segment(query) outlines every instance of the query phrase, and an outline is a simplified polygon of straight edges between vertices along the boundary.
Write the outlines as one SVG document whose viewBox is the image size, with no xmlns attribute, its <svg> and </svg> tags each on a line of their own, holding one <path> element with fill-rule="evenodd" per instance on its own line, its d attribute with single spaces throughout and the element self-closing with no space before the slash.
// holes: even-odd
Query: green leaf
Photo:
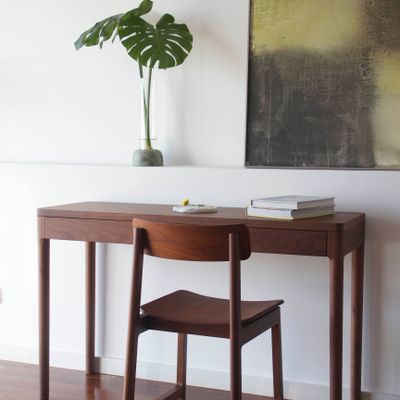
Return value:
<svg viewBox="0 0 400 400">
<path fill-rule="evenodd" d="M 153 1 L 149 0 L 144 0 L 140 3 L 139 7 L 131 11 L 131 12 L 135 13 L 135 15 L 139 17 L 148 13 L 152 10 L 153 5 Z"/>
<path fill-rule="evenodd" d="M 101 49 L 104 42 L 109 40 L 112 36 L 114 40 L 117 29 L 119 23 L 122 16 L 130 15 L 134 15 L 138 17 L 146 14 L 151 11 L 154 3 L 150 0 L 143 0 L 138 7 L 134 9 L 129 11 L 125 14 L 118 14 L 107 18 L 101 21 L 96 23 L 94 26 L 82 33 L 80 37 L 76 40 L 75 45 L 76 50 L 78 50 L 84 46 L 92 46 L 99 45 Z"/>
<path fill-rule="evenodd" d="M 82 33 L 80 37 L 76 40 L 75 45 L 76 50 L 78 50 L 84 46 L 92 46 L 99 45 L 101 48 L 104 42 L 111 38 L 118 25 L 119 21 L 123 14 L 118 14 L 105 19 L 101 21 L 96 23 L 93 27 Z"/>
<path fill-rule="evenodd" d="M 186 24 L 176 24 L 173 16 L 169 14 L 163 15 L 155 26 L 147 22 L 134 13 L 128 12 L 122 16 L 119 22 L 117 30 L 122 43 L 128 52 L 129 55 L 141 65 L 151 68 L 157 67 L 163 69 L 174 67 L 183 63 L 192 48 L 193 38 Z"/>
</svg>

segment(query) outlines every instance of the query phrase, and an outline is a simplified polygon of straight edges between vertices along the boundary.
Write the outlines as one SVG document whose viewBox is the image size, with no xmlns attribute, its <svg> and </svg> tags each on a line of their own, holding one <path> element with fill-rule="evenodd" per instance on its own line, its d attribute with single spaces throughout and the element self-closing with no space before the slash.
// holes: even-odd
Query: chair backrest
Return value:
<svg viewBox="0 0 400 400">
<path fill-rule="evenodd" d="M 241 224 L 219 225 L 194 225 L 170 223 L 162 223 L 141 219 L 134 219 L 132 223 L 134 229 L 143 229 L 145 232 L 143 244 L 145 253 L 153 256 L 170 259 L 198 261 L 226 261 L 230 260 L 230 243 L 237 243 L 239 248 L 236 254 L 240 255 L 240 259 L 244 260 L 249 258 L 251 254 L 249 231 L 245 225 Z M 236 236 L 238 240 L 230 241 L 230 236 Z"/>
</svg>

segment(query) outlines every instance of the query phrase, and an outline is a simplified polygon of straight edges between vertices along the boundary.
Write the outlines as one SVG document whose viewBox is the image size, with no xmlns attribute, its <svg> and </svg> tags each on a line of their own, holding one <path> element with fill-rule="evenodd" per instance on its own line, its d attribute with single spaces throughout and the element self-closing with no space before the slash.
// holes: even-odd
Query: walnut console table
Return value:
<svg viewBox="0 0 400 400">
<path fill-rule="evenodd" d="M 39 253 L 39 277 L 40 395 L 41 400 L 49 400 L 49 324 L 50 288 L 49 280 L 50 268 L 50 239 L 86 241 L 86 373 L 91 374 L 95 373 L 94 361 L 95 315 L 95 242 L 132 244 L 131 220 L 137 216 L 159 221 L 198 224 L 211 224 L 242 223 L 247 225 L 250 231 L 253 252 L 329 257 L 330 313 L 330 400 L 342 400 L 343 303 L 343 260 L 345 255 L 352 252 L 351 317 L 351 388 L 351 400 L 361 400 L 361 365 L 364 247 L 364 214 L 339 212 L 331 216 L 292 221 L 272 220 L 248 217 L 242 208 L 220 208 L 216 214 L 177 214 L 172 212 L 171 206 L 163 205 L 85 202 L 74 204 L 42 208 L 38 209 Z"/>
</svg>

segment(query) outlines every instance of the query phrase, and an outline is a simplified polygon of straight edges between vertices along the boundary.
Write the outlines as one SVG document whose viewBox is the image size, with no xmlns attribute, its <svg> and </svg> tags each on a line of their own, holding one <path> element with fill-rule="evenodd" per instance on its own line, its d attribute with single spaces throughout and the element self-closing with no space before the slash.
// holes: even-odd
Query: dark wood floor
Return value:
<svg viewBox="0 0 400 400">
<path fill-rule="evenodd" d="M 53 368 L 51 370 L 50 400 L 121 400 L 122 396 L 122 390 L 123 378 L 118 376 L 104 375 L 85 376 L 85 372 Z M 0 361 L 0 400 L 38 400 L 38 367 L 32 365 L 17 363 Z M 138 380 L 136 400 L 155 400 L 174 386 L 166 383 Z M 199 388 L 193 387 L 189 387 L 187 393 L 187 400 L 229 400 L 229 394 L 223 391 Z M 271 398 L 251 395 L 245 395 L 242 400 L 271 400 Z"/>
</svg>

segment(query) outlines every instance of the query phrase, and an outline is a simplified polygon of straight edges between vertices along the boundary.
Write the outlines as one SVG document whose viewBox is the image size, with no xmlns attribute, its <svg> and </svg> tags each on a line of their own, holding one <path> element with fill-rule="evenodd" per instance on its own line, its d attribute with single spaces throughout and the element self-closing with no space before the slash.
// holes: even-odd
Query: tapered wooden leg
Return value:
<svg viewBox="0 0 400 400">
<path fill-rule="evenodd" d="M 96 246 L 95 242 L 86 242 L 86 374 L 94 374 L 95 372 L 95 279 L 96 257 Z"/>
<path fill-rule="evenodd" d="M 138 339 L 139 335 L 134 331 L 128 331 L 128 342 L 127 347 L 128 349 L 126 357 L 125 366 L 125 373 L 123 393 L 123 400 L 134 400 L 135 391 L 136 375 L 137 355 L 138 343 Z"/>
<path fill-rule="evenodd" d="M 38 251 L 39 255 L 39 357 L 40 379 L 40 400 L 49 400 L 49 321 L 50 299 L 50 243 L 48 239 L 40 239 Z"/>
<path fill-rule="evenodd" d="M 229 304 L 230 322 L 230 378 L 231 400 L 241 400 L 242 396 L 242 367 L 241 352 L 242 348 L 241 335 L 242 328 L 241 323 L 241 280 L 240 257 L 240 243 L 238 234 L 230 234 L 229 239 L 230 278 L 230 300 Z"/>
<path fill-rule="evenodd" d="M 140 315 L 141 294 L 143 265 L 143 255 L 144 231 L 140 229 L 134 228 L 134 246 L 133 271 L 131 283 L 130 302 L 130 308 L 128 322 L 128 330 L 127 345 L 125 365 L 125 373 L 123 393 L 123 400 L 134 400 L 135 390 L 138 341 L 139 335 L 143 330 L 141 326 Z"/>
<path fill-rule="evenodd" d="M 273 372 L 274 400 L 283 400 L 283 383 L 282 360 L 282 356 L 281 333 L 281 328 L 280 323 L 276 325 L 271 329 L 272 345 L 272 350 Z"/>
<path fill-rule="evenodd" d="M 329 273 L 330 287 L 330 400 L 342 400 L 342 372 L 343 338 L 343 257 L 341 256 L 330 259 L 330 269 Z"/>
<path fill-rule="evenodd" d="M 242 365 L 241 354 L 241 347 L 239 342 L 231 339 L 230 342 L 230 382 L 231 396 L 231 400 L 242 400 Z"/>
<path fill-rule="evenodd" d="M 186 400 L 186 382 L 187 360 L 187 334 L 178 334 L 178 345 L 177 368 L 177 385 L 181 386 L 181 390 L 182 394 L 181 396 L 181 400 Z"/>
<path fill-rule="evenodd" d="M 352 275 L 351 298 L 352 305 L 351 322 L 351 366 L 350 389 L 350 396 L 351 400 L 361 400 L 361 380 L 362 358 L 362 331 L 363 309 L 363 291 L 364 269 L 364 245 L 352 252 Z"/>
</svg>

